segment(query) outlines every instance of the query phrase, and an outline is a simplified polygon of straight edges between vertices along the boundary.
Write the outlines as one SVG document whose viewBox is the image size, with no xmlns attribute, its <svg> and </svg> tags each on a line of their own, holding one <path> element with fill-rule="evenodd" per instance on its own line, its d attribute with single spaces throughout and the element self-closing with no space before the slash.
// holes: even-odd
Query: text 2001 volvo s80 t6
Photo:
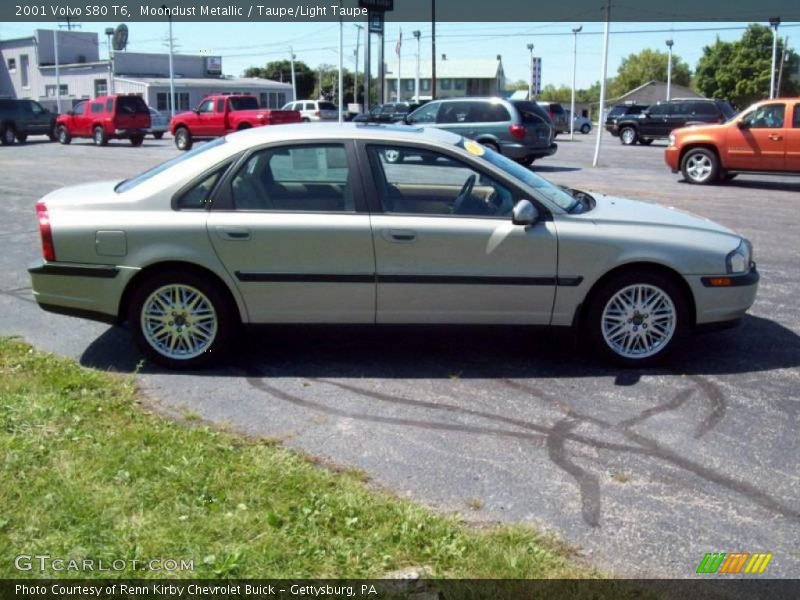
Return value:
<svg viewBox="0 0 800 600">
<path fill-rule="evenodd" d="M 152 359 L 169 367 L 199 366 L 222 352 L 240 323 L 511 324 L 579 327 L 598 352 L 628 365 L 646 365 L 664 356 L 683 336 L 698 327 L 736 322 L 754 302 L 758 280 L 749 241 L 706 219 L 648 203 L 588 194 L 554 185 L 491 150 L 451 133 L 399 126 L 292 126 L 253 129 L 221 138 L 126 181 L 95 183 L 57 190 L 37 203 L 44 259 L 30 269 L 35 299 L 45 310 L 120 323 L 128 320 L 138 345 Z"/>
</svg>

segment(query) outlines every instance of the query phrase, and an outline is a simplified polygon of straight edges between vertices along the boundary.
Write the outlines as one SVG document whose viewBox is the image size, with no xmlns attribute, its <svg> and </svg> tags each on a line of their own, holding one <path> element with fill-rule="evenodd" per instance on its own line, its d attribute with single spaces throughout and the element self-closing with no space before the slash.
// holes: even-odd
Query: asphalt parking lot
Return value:
<svg viewBox="0 0 800 600">
<path fill-rule="evenodd" d="M 260 328 L 251 332 L 230 364 L 206 373 L 170 373 L 144 364 L 126 330 L 41 312 L 31 298 L 26 266 L 41 254 L 33 205 L 38 198 L 62 185 L 129 176 L 177 154 L 171 140 L 147 139 L 140 149 L 119 141 L 101 149 L 79 140 L 68 146 L 40 141 L 0 148 L 0 335 L 20 335 L 40 348 L 72 357 L 92 367 L 137 373 L 143 390 L 155 405 L 172 414 L 190 411 L 207 420 L 254 435 L 275 437 L 322 458 L 364 469 L 375 482 L 437 508 L 480 521 L 524 522 L 560 536 L 597 567 L 625 576 L 691 577 L 705 552 L 774 552 L 767 576 L 796 577 L 800 569 L 800 327 L 798 261 L 800 257 L 800 178 L 741 176 L 727 185 L 706 187 L 684 184 L 663 165 L 663 143 L 628 148 L 606 136 L 600 169 L 590 167 L 595 137 L 577 134 L 573 143 L 559 136 L 559 153 L 534 165 L 534 170 L 554 181 L 591 192 L 621 195 L 662 203 L 703 215 L 739 231 L 753 242 L 762 280 L 758 300 L 740 328 L 693 338 L 666 368 L 630 372 L 604 366 L 580 351 L 569 336 L 520 329 L 430 328 Z"/>
</svg>

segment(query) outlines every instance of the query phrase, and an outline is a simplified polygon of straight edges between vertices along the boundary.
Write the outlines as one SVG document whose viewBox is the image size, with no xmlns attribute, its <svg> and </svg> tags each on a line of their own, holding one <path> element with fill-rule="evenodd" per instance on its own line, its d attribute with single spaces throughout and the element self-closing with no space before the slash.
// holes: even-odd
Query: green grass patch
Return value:
<svg viewBox="0 0 800 600">
<path fill-rule="evenodd" d="M 434 576 L 488 578 L 593 577 L 597 573 L 575 565 L 563 550 L 524 527 L 473 528 L 453 516 L 441 516 L 410 502 L 368 488 L 360 472 L 331 472 L 269 440 L 252 440 L 203 426 L 194 419 L 181 423 L 150 413 L 139 404 L 133 378 L 84 369 L 71 361 L 40 352 L 16 339 L 0 339 L 0 577 L 87 576 L 91 573 L 17 571 L 13 564 L 16 554 L 42 554 L 69 559 L 103 561 L 162 558 L 194 560 L 194 571 L 169 573 L 141 570 L 95 574 L 99 576 L 175 577 L 374 577 L 411 566 L 425 567 Z"/>
</svg>

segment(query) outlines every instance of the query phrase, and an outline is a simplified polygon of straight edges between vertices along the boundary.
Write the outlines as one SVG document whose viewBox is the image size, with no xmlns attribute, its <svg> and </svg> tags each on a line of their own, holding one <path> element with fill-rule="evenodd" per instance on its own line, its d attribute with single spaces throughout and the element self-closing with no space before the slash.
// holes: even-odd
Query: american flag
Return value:
<svg viewBox="0 0 800 600">
<path fill-rule="evenodd" d="M 396 46 L 396 53 L 399 57 L 401 53 L 402 41 L 402 29 L 400 29 L 399 37 Z"/>
</svg>

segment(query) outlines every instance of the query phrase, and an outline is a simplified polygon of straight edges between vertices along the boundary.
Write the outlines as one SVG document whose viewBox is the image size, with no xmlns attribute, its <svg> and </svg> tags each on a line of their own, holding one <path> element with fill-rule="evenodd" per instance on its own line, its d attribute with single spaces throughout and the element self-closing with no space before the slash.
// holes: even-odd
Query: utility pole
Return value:
<svg viewBox="0 0 800 600">
<path fill-rule="evenodd" d="M 575 103 L 576 87 L 576 70 L 577 48 L 577 34 L 582 31 L 582 26 L 572 29 L 573 37 L 573 60 L 572 79 L 570 121 L 570 141 L 574 140 Z"/>
<path fill-rule="evenodd" d="M 602 134 L 604 129 L 603 122 L 605 109 L 606 81 L 608 56 L 609 36 L 611 5 L 611 0 L 606 0 L 605 10 L 606 14 L 604 34 L 603 54 L 601 72 L 601 82 L 598 123 L 596 142 L 592 166 L 596 167 L 598 163 Z"/>
<path fill-rule="evenodd" d="M 340 125 L 344 123 L 343 90 L 344 92 L 343 83 L 343 19 L 340 15 L 339 23 L 339 48 L 338 55 L 339 53 L 338 76 L 338 121 Z M 339 1 L 340 10 L 340 14 L 341 16 L 341 0 Z"/>
<path fill-rule="evenodd" d="M 54 55 L 55 61 L 56 89 L 56 98 L 57 112 L 61 114 L 61 101 L 60 78 L 59 58 L 58 39 L 58 29 L 54 29 L 53 33 Z"/>
<path fill-rule="evenodd" d="M 290 47 L 290 56 L 291 78 L 291 82 L 293 93 L 293 101 L 297 101 L 296 79 L 294 62 L 295 56 L 292 45 Z"/>
<path fill-rule="evenodd" d="M 402 96 L 401 84 L 401 80 L 402 42 L 402 29 L 400 29 L 399 34 L 398 41 L 396 47 L 396 51 L 398 63 L 397 68 L 396 78 L 397 82 L 397 91 L 396 100 L 398 103 L 401 102 Z"/>
<path fill-rule="evenodd" d="M 363 26 L 359 24 L 354 24 L 357 29 L 357 36 L 355 54 L 355 65 L 354 86 L 354 90 L 353 99 L 354 103 L 358 104 L 358 77 L 359 55 L 359 51 L 361 30 Z"/>
<path fill-rule="evenodd" d="M 175 111 L 174 71 L 173 58 L 173 53 L 174 49 L 173 44 L 172 15 L 165 3 L 161 8 L 165 11 L 168 17 L 169 29 L 169 37 L 168 41 L 169 49 L 169 71 L 170 93 L 170 103 L 169 101 L 170 118 L 174 117 Z"/>
<path fill-rule="evenodd" d="M 769 23 L 773 30 L 773 42 L 770 83 L 770 93 L 769 98 L 772 99 L 776 97 L 775 92 L 775 82 L 776 68 L 777 50 L 778 30 L 781 20 L 779 17 L 774 17 L 769 19 Z"/>
<path fill-rule="evenodd" d="M 105 34 L 107 38 L 108 66 L 108 80 L 107 93 L 112 95 L 114 94 L 113 67 L 113 60 L 111 46 L 111 39 L 114 34 L 114 28 L 109 27 L 105 29 Z"/>
<path fill-rule="evenodd" d="M 671 38 L 665 41 L 668 48 L 668 59 L 667 82 L 666 99 L 668 102 L 671 98 L 671 89 L 672 67 L 672 50 L 674 42 Z"/>
<path fill-rule="evenodd" d="M 415 81 L 414 94 L 415 92 L 415 102 L 418 103 L 420 102 L 420 53 L 421 49 L 420 44 L 421 33 L 418 29 L 412 32 L 417 42 L 416 62 Z"/>
<path fill-rule="evenodd" d="M 431 97 L 434 101 L 436 98 L 436 21 L 435 12 L 436 4 L 436 0 L 432 0 L 432 7 L 431 20 L 432 34 L 431 57 Z"/>
<path fill-rule="evenodd" d="M 534 58 L 533 54 L 534 46 L 533 42 L 526 45 L 530 53 L 529 72 L 529 80 L 528 101 L 533 100 L 534 96 L 534 83 L 533 79 L 534 77 L 533 72 Z"/>
</svg>

